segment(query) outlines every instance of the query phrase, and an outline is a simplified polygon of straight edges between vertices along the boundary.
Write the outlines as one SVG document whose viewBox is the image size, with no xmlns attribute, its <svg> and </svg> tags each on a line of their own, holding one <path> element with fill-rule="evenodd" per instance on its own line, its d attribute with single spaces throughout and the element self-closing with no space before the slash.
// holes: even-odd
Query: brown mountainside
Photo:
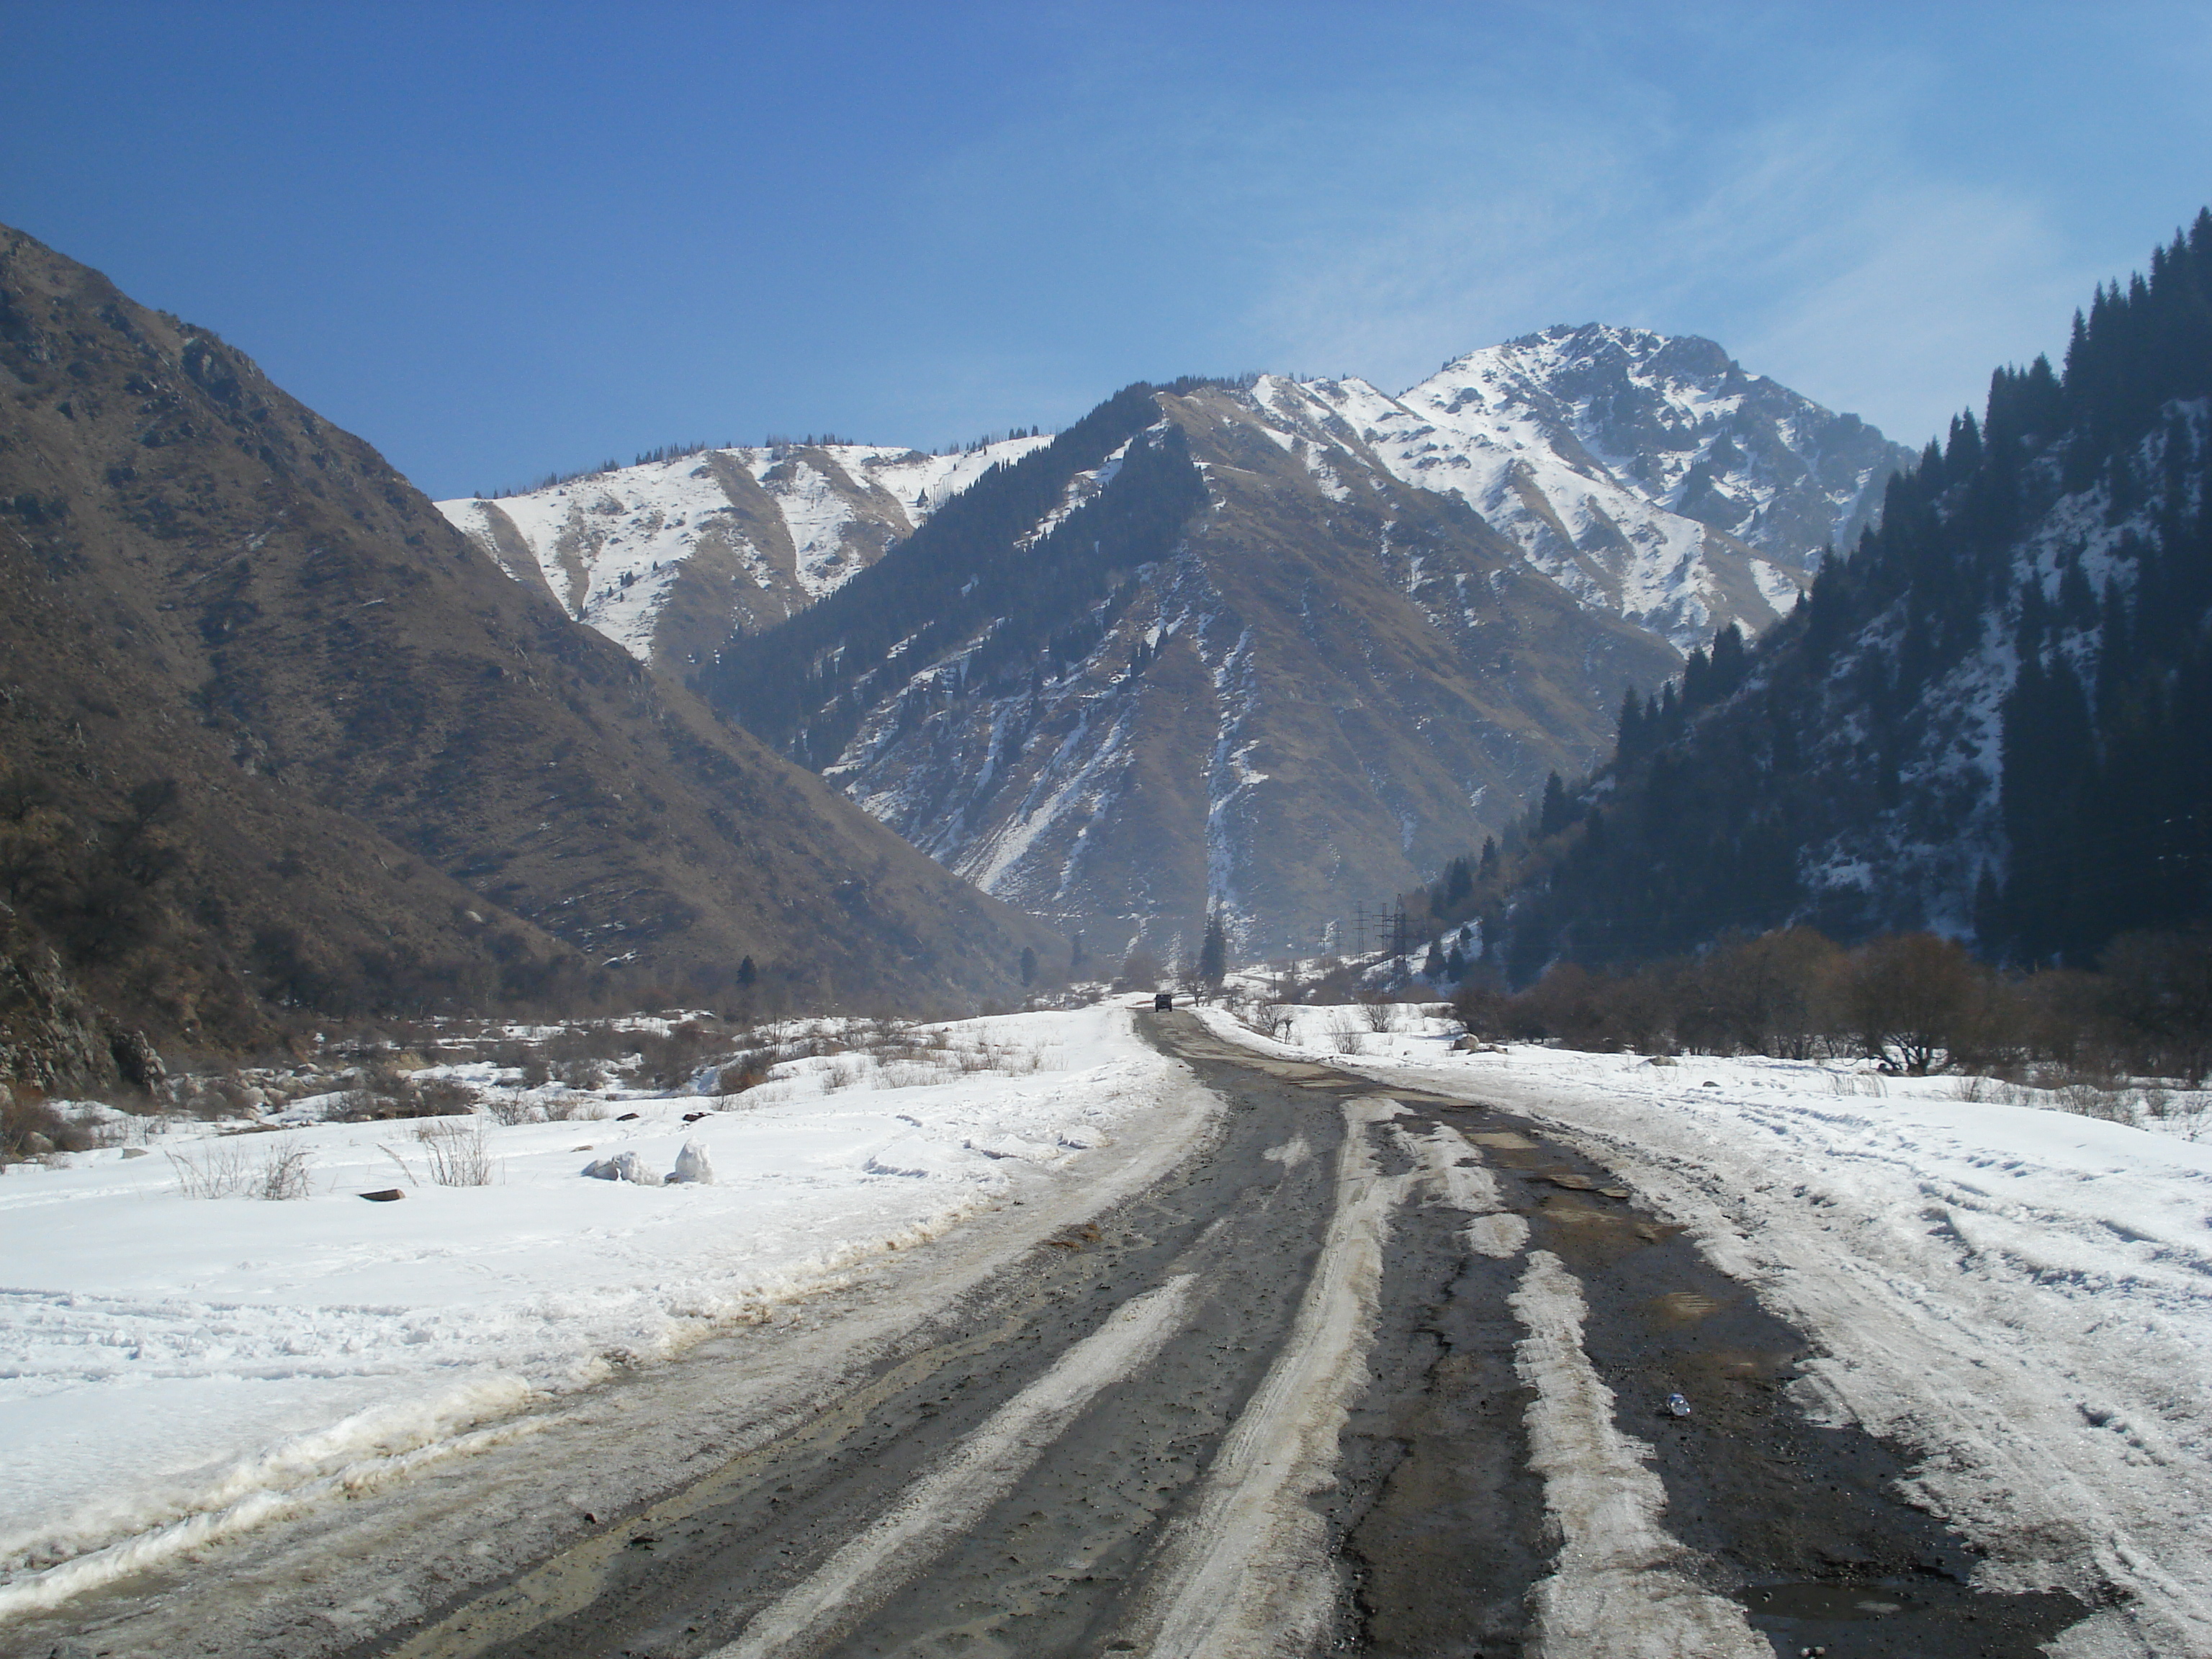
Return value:
<svg viewBox="0 0 2212 1659">
<path fill-rule="evenodd" d="M 1680 668 L 1680 654 L 1659 635 L 1576 598 L 1459 497 L 1410 484 L 1343 447 L 1324 459 L 1241 387 L 1188 381 L 1171 389 L 1132 387 L 1018 466 L 981 480 L 867 572 L 775 631 L 730 641 L 708 690 L 930 854 L 989 890 L 1111 949 L 1136 936 L 1171 954 L 1194 949 L 1207 906 L 1219 904 L 1243 952 L 1315 948 L 1333 922 L 1346 944 L 1362 904 L 1370 914 L 1511 821 L 1551 769 L 1582 769 L 1608 742 L 1625 683 L 1649 689 Z"/>
<path fill-rule="evenodd" d="M 58 964 L 116 1017 L 170 1037 L 249 1041 L 273 1001 L 330 1009 L 564 1000 L 584 992 L 714 995 L 749 954 L 772 981 L 817 996 L 950 1004 L 1008 990 L 1023 946 L 1054 947 L 1044 929 L 951 878 L 810 775 L 780 760 L 501 569 L 364 443 L 319 419 L 215 336 L 132 303 L 102 277 L 17 232 L 0 230 L 0 884 L 20 984 Z"/>
</svg>

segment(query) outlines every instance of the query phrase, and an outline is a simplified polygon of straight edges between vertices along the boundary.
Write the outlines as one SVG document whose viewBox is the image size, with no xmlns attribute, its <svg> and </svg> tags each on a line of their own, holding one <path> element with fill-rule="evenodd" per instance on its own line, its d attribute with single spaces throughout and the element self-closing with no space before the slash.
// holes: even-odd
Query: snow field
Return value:
<svg viewBox="0 0 2212 1659">
<path fill-rule="evenodd" d="M 127 1159 L 119 1146 L 15 1170 L 0 1184 L 0 1613 L 52 1604 L 76 1587 L 334 1492 L 470 1448 L 468 1437 L 529 1431 L 525 1409 L 631 1366 L 674 1357 L 715 1330 L 846 1281 L 872 1257 L 924 1243 L 988 1206 L 1079 1177 L 1081 1152 L 1112 1143 L 1124 1121 L 1160 1102 L 1176 1068 L 1134 1039 L 1126 1012 L 1103 1008 L 963 1022 L 947 1028 L 949 1065 L 835 1055 L 793 1062 L 740 1097 L 613 1097 L 595 1107 L 634 1121 L 313 1122 L 315 1102 L 294 1103 L 278 1133 L 172 1133 L 152 1154 Z M 179 1165 L 264 1146 L 303 1153 L 310 1196 L 295 1202 L 186 1198 Z M 717 1184 L 653 1188 L 580 1177 L 585 1164 L 629 1151 L 664 1174 L 689 1140 L 708 1151 Z M 448 1188 L 431 1182 L 418 1127 L 455 1125 L 483 1137 L 491 1184 Z M 359 1193 L 396 1187 L 404 1201 L 363 1203 Z"/>
<path fill-rule="evenodd" d="M 1706 1255 L 1818 1345 L 1793 1395 L 1815 1420 L 1857 1423 L 1916 1457 L 1911 1494 L 1986 1551 L 1980 1582 L 1996 1590 L 2063 1587 L 2093 1605 L 2117 1600 L 2053 1647 L 2060 1656 L 2212 1654 L 2212 1146 L 2142 1127 L 1971 1096 L 1994 1091 L 1978 1079 L 1879 1077 L 1842 1063 L 1686 1056 L 1670 1063 L 1515 1044 L 1496 1053 L 1451 1054 L 1447 1022 L 1419 1013 L 1390 1034 L 1367 1031 L 1362 1009 L 1281 1009 L 1292 1021 L 1288 1047 L 1257 1036 L 1216 1009 L 1200 1013 L 1219 1034 L 1269 1051 L 1346 1065 L 1365 1074 L 1493 1103 L 1540 1122 L 1622 1177 L 1649 1208 L 1688 1227 Z M 1340 1058 L 1337 1034 L 1356 1031 L 1361 1054 Z"/>
</svg>

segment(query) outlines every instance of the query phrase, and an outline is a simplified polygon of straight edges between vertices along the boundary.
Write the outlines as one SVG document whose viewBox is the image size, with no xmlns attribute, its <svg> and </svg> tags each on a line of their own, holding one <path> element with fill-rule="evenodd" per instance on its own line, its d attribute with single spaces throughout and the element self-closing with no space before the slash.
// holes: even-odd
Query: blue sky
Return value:
<svg viewBox="0 0 2212 1659">
<path fill-rule="evenodd" d="M 368 438 L 433 495 L 468 494 L 675 441 L 818 432 L 932 447 L 1020 424 L 1061 425 L 1130 380 L 1260 368 L 1363 374 L 1395 392 L 1459 352 L 1553 323 L 1601 319 L 1713 337 L 1746 364 L 1916 443 L 1982 391 L 1993 365 L 2062 349 L 2071 310 L 2212 198 L 2212 8 L 2198 4 L 1637 5 L 1386 3 L 559 5 L 0 3 L 9 85 L 0 106 L 0 218 L 104 270 L 137 298 L 221 331 L 311 406 Z"/>
</svg>

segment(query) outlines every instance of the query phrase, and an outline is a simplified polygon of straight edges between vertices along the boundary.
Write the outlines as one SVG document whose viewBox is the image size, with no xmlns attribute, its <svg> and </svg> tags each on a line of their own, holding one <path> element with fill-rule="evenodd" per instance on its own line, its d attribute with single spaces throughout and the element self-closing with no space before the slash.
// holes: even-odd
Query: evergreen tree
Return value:
<svg viewBox="0 0 2212 1659">
<path fill-rule="evenodd" d="M 1540 809 L 1538 831 L 1539 836 L 1550 837 L 1565 830 L 1571 821 L 1568 803 L 1563 782 L 1556 771 L 1548 775 Z"/>
<path fill-rule="evenodd" d="M 1020 981 L 1025 988 L 1034 984 L 1039 963 L 1034 947 L 1025 945 L 1022 951 L 1019 961 Z"/>
<path fill-rule="evenodd" d="M 1198 960 L 1198 977 L 1207 985 L 1218 988 L 1227 972 L 1227 944 L 1220 911 L 1217 908 L 1207 915 Z"/>
<path fill-rule="evenodd" d="M 1616 755 L 1622 758 L 1629 758 L 1643 752 L 1644 732 L 1644 701 L 1631 686 L 1626 689 L 1617 719 Z"/>
<path fill-rule="evenodd" d="M 1468 859 L 1458 855 L 1449 861 L 1446 867 L 1442 901 L 1444 910 L 1455 910 L 1472 896 L 1474 883 L 1474 874 Z"/>
</svg>

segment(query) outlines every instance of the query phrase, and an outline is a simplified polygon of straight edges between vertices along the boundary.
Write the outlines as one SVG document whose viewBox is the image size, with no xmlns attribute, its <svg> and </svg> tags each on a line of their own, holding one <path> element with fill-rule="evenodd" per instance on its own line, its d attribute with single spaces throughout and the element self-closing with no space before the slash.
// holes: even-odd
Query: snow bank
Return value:
<svg viewBox="0 0 2212 1659">
<path fill-rule="evenodd" d="M 40 1569 L 165 1526 L 173 1545 L 258 1518 L 313 1486 L 385 1472 L 621 1367 L 676 1355 L 718 1327 L 831 1285 L 872 1255 L 918 1244 L 1033 1182 L 1079 1179 L 1082 1149 L 1111 1144 L 1125 1120 L 1158 1102 L 1175 1069 L 1133 1037 L 1126 1012 L 1105 1008 L 964 1022 L 955 1031 L 1022 1074 L 898 1073 L 859 1065 L 832 1094 L 827 1073 L 721 1101 L 729 1109 L 685 1125 L 683 1115 L 719 1103 L 693 1095 L 622 1102 L 635 1121 L 485 1126 L 493 1184 L 455 1188 L 428 1184 L 415 1123 L 308 1124 L 276 1134 L 167 1139 L 179 1157 L 290 1144 L 309 1154 L 312 1195 L 301 1202 L 187 1199 L 170 1158 L 102 1152 L 0 1180 L 0 1609 L 35 1604 Z M 655 1187 L 581 1178 L 586 1164 L 634 1152 L 645 1170 L 667 1174 L 690 1142 L 714 1179 Z M 404 1202 L 364 1203 L 358 1194 L 398 1186 Z"/>
</svg>

